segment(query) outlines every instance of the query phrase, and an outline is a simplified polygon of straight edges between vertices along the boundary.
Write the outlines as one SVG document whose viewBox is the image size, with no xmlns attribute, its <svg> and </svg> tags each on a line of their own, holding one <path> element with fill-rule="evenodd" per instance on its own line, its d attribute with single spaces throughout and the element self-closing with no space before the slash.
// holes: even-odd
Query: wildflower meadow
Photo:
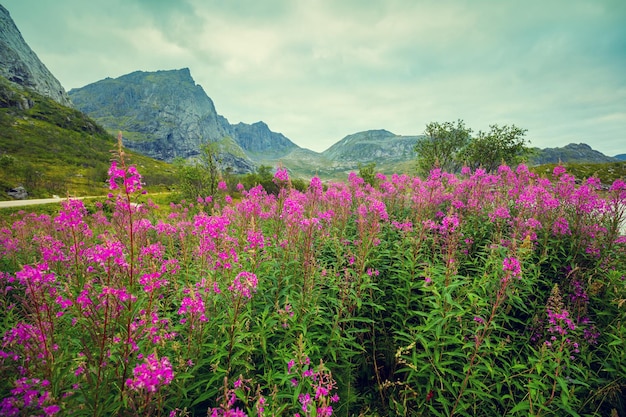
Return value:
<svg viewBox="0 0 626 417">
<path fill-rule="evenodd" d="M 617 179 L 607 191 L 594 177 L 579 183 L 560 166 L 546 179 L 533 174 L 524 166 L 502 166 L 494 173 L 464 168 L 458 175 L 434 169 L 427 178 L 377 174 L 370 183 L 352 173 L 346 183 L 324 183 L 314 177 L 305 192 L 293 188 L 286 170 L 278 168 L 274 180 L 280 192 L 270 195 L 261 187 L 231 190 L 222 182 L 215 196 L 159 208 L 143 194 L 141 174 L 121 156 L 110 165 L 110 198 L 95 205 L 68 199 L 55 216 L 21 213 L 0 229 L 0 416 L 9 416 L 431 416 L 626 416 L 626 237 L 621 230 L 626 216 L 626 182 Z"/>
</svg>

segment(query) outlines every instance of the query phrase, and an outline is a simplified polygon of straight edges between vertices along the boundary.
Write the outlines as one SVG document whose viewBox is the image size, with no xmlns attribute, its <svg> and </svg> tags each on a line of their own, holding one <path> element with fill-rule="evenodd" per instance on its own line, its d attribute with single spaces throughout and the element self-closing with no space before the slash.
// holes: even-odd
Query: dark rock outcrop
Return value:
<svg viewBox="0 0 626 417">
<path fill-rule="evenodd" d="M 28 193 L 24 187 L 20 186 L 8 190 L 7 194 L 14 199 L 23 200 L 28 198 Z"/>
</svg>

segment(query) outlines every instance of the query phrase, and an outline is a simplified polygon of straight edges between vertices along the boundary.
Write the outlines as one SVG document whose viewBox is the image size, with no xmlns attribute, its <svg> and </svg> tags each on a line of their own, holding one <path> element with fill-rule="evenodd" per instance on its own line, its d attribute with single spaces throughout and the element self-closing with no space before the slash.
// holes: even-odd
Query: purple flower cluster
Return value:
<svg viewBox="0 0 626 417">
<path fill-rule="evenodd" d="M 34 415 L 33 412 L 43 412 L 43 416 L 52 416 L 60 412 L 60 408 L 58 405 L 50 404 L 51 400 L 50 391 L 44 390 L 50 386 L 49 381 L 36 379 L 21 378 L 15 381 L 15 387 L 11 391 L 11 396 L 0 401 L 0 416 L 5 416 L 9 417 L 25 415 Z"/>
<path fill-rule="evenodd" d="M 562 336 L 568 334 L 568 331 L 576 330 L 576 326 L 571 319 L 567 310 L 563 309 L 559 312 L 555 312 L 548 308 L 546 310 L 548 317 L 549 324 L 548 330 L 550 333 L 562 335 Z"/>
<path fill-rule="evenodd" d="M 190 296 L 184 297 L 181 303 L 181 306 L 178 311 L 178 315 L 183 315 L 187 314 L 195 318 L 196 317 L 202 322 L 206 322 L 207 318 L 205 314 L 205 305 L 201 295 L 191 291 Z M 185 323 L 186 319 L 182 319 L 180 323 Z"/>
<path fill-rule="evenodd" d="M 174 377 L 172 366 L 167 357 L 157 358 L 156 354 L 152 354 L 145 358 L 145 363 L 139 365 L 134 368 L 133 373 L 134 377 L 126 380 L 126 385 L 133 390 L 138 391 L 156 392 L 160 386 L 167 385 L 171 383 Z"/>
<path fill-rule="evenodd" d="M 288 183 L 289 181 L 289 176 L 288 172 L 286 168 L 278 168 L 274 176 L 274 182 L 278 184 L 283 183 Z"/>
<path fill-rule="evenodd" d="M 504 272 L 510 272 L 512 276 L 519 278 L 520 278 L 522 272 L 520 263 L 518 259 L 513 257 L 508 257 L 503 260 L 503 266 L 502 268 Z"/>
<path fill-rule="evenodd" d="M 234 294 L 239 295 L 249 299 L 252 297 L 252 293 L 255 292 L 258 284 L 257 276 L 253 273 L 245 271 L 242 271 L 235 277 L 232 284 L 227 288 Z"/>
<path fill-rule="evenodd" d="M 339 395 L 331 393 L 336 389 L 336 383 L 333 378 L 331 373 L 322 363 L 316 368 L 311 367 L 311 363 L 308 356 L 304 356 L 296 360 L 290 360 L 287 365 L 288 370 L 288 374 L 297 374 L 291 380 L 291 386 L 296 387 L 309 385 L 313 392 L 313 397 L 309 392 L 299 393 L 298 400 L 304 417 L 313 415 L 331 417 L 333 410 L 331 404 L 339 402 Z M 295 413 L 294 416 L 303 416 L 299 413 Z M 298 380 L 298 373 L 300 377 Z"/>
<path fill-rule="evenodd" d="M 108 172 L 109 178 L 109 186 L 110 190 L 117 190 L 120 186 L 120 182 L 124 187 L 124 191 L 129 194 L 131 194 L 141 190 L 142 188 L 141 176 L 134 165 L 129 166 L 126 170 L 123 168 L 118 168 L 117 161 L 113 160 Z"/>
</svg>

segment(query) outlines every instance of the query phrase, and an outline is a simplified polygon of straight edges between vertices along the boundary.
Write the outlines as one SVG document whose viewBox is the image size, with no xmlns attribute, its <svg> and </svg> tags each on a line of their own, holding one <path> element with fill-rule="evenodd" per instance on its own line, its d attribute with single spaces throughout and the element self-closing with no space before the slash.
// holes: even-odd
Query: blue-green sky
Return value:
<svg viewBox="0 0 626 417">
<path fill-rule="evenodd" d="M 149 71 L 189 67 L 194 78 L 214 101 L 218 112 L 234 123 L 264 121 L 275 131 L 282 133 L 301 146 L 320 151 L 349 134 L 370 129 L 386 129 L 400 135 L 422 134 L 427 122 L 464 120 L 473 130 L 487 130 L 490 124 L 513 124 L 528 129 L 527 137 L 533 146 L 552 147 L 584 142 L 607 154 L 626 153 L 626 0 L 469 0 L 465 1 L 367 0 L 0 0 L 11 14 L 26 41 L 67 90 L 137 70 Z"/>
</svg>

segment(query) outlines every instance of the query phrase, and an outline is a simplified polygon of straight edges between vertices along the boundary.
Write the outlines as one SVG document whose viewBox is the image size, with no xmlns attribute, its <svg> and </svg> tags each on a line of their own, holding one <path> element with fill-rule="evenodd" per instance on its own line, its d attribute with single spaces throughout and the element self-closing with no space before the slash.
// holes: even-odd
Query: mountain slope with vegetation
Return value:
<svg viewBox="0 0 626 417">
<path fill-rule="evenodd" d="M 54 194 L 63 195 L 99 195 L 106 194 L 107 173 L 112 156 L 111 151 L 117 147 L 116 140 L 93 120 L 79 111 L 64 106 L 49 98 L 0 77 L 0 199 L 8 199 L 7 190 L 23 185 L 31 197 L 50 197 Z M 148 186 L 168 185 L 173 182 L 173 169 L 169 164 L 132 152 L 127 152 L 128 160 L 140 167 Z"/>
</svg>

